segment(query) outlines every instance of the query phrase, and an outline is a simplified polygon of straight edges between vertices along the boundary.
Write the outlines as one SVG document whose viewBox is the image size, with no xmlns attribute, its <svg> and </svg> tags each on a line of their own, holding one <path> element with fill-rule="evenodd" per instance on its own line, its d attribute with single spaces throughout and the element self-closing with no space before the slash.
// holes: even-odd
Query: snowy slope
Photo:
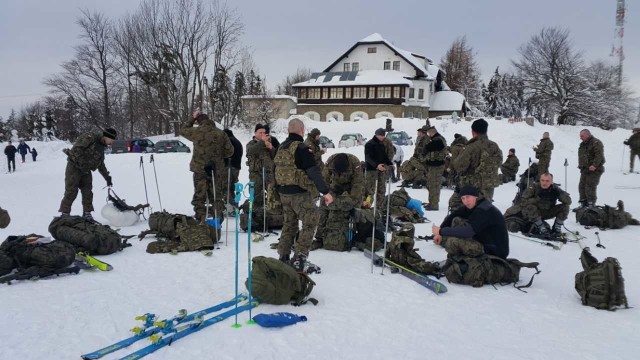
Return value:
<svg viewBox="0 0 640 360">
<path fill-rule="evenodd" d="M 608 312 L 582 306 L 574 287 L 574 276 L 580 269 L 578 245 L 567 244 L 560 251 L 512 237 L 510 256 L 525 261 L 540 261 L 542 271 L 526 294 L 508 286 L 475 288 L 448 284 L 449 292 L 438 296 L 399 275 L 370 273 L 370 262 L 359 252 L 339 253 L 320 250 L 312 252 L 310 259 L 322 267 L 322 274 L 312 276 L 317 283 L 313 294 L 321 304 L 300 307 L 260 305 L 253 314 L 287 311 L 306 315 L 310 321 L 283 329 L 263 329 L 256 325 L 233 329 L 231 319 L 190 336 L 152 355 L 156 359 L 216 358 L 221 359 L 428 359 L 635 359 L 640 348 L 636 337 L 640 327 L 640 316 L 636 309 Z M 103 257 L 116 268 L 111 273 L 89 272 L 49 280 L 27 281 L 0 287 L 0 336 L 4 344 L 0 359 L 73 359 L 128 336 L 136 315 L 152 312 L 163 318 L 173 316 L 178 309 L 198 310 L 234 296 L 234 234 L 231 220 L 228 243 L 208 257 L 195 253 L 149 255 L 144 251 L 149 240 L 133 241 L 134 245 L 123 252 Z M 29 143 L 41 154 L 37 163 L 19 164 L 16 174 L 0 174 L 0 206 L 10 211 L 13 220 L 9 228 L 0 230 L 0 239 L 10 235 L 33 233 L 48 235 L 47 226 L 57 211 L 63 192 L 65 158 L 61 150 L 65 143 Z M 576 166 L 579 128 L 516 124 L 491 120 L 488 135 L 506 151 L 513 146 L 524 168 L 543 132 L 548 130 L 555 145 L 551 166 L 556 182 L 564 184 L 564 158 L 568 159 L 569 190 L 575 203 L 579 176 Z M 637 260 L 639 229 L 630 227 L 620 230 L 602 231 L 600 235 L 606 250 L 596 248 L 593 231 L 576 226 L 573 212 L 565 225 L 588 236 L 587 242 L 596 257 L 616 256 L 622 263 L 630 305 L 637 305 L 640 294 L 640 264 Z M 616 185 L 638 186 L 640 175 L 621 175 L 622 142 L 630 132 L 591 130 L 605 144 L 607 163 L 599 190 L 599 202 L 614 205 L 619 198 L 624 200 L 628 211 L 640 218 L 639 190 L 614 189 Z M 191 214 L 192 181 L 188 166 L 191 154 L 159 154 L 155 156 L 162 203 L 168 211 Z M 131 205 L 145 201 L 139 154 L 107 155 L 107 166 L 113 175 L 115 191 Z M 342 133 L 359 132 L 370 139 L 376 128 L 384 126 L 384 119 L 357 122 L 323 123 L 308 122 L 308 130 L 317 127 L 337 144 Z M 470 122 L 453 123 L 431 120 L 450 143 L 456 131 L 470 138 Z M 503 212 L 510 205 L 517 188 L 512 182 L 496 189 L 495 203 Z M 143 155 L 150 202 L 156 210 L 160 208 L 149 155 Z M 97 220 L 106 197 L 105 181 L 94 173 L 94 202 Z M 430 243 L 416 242 L 425 259 L 444 260 L 445 250 Z M 412 119 L 394 119 L 394 128 L 414 135 L 423 122 Z M 277 238 L 273 235 L 263 242 L 251 244 L 252 255 L 278 256 L 268 245 Z M 247 234 L 240 233 L 240 278 L 246 278 L 247 256 Z M 443 220 L 450 190 L 442 190 L 441 211 L 426 213 L 437 224 Z M 144 222 L 121 230 L 122 234 L 137 234 L 147 226 Z M 283 119 L 274 128 L 281 142 L 286 136 L 286 123 Z M 408 190 L 413 197 L 426 201 L 426 190 Z M 417 234 L 430 234 L 431 224 L 418 224 Z M 345 150 L 363 158 L 363 146 Z M 243 144 L 249 140 L 251 134 L 236 132 Z M 79 198 L 74 205 L 75 214 L 81 212 Z M 528 279 L 532 272 L 524 269 L 520 277 Z M 247 169 L 242 169 L 241 181 L 247 181 Z M 413 147 L 404 147 L 406 158 L 412 153 Z M 245 312 L 238 317 L 244 323 L 249 317 Z M 325 158 L 341 149 L 331 149 Z M 628 167 L 628 150 L 623 165 Z M 147 343 L 131 346 L 132 351 Z"/>
</svg>

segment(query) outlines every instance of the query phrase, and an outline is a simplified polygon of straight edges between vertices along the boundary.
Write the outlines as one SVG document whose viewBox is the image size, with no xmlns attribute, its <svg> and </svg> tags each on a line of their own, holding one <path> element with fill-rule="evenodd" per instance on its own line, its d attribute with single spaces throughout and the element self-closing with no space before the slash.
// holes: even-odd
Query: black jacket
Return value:
<svg viewBox="0 0 640 360">
<path fill-rule="evenodd" d="M 379 164 L 389 165 L 393 165 L 392 159 L 389 159 L 387 155 L 385 146 L 383 142 L 378 140 L 376 136 L 375 136 L 365 144 L 365 153 L 366 171 L 374 171 Z"/>
<path fill-rule="evenodd" d="M 445 236 L 453 236 L 461 238 L 472 238 L 482 243 L 486 254 L 493 255 L 506 259 L 509 253 L 509 237 L 503 215 L 491 202 L 480 199 L 473 209 L 469 209 L 465 206 L 462 206 L 447 216 L 441 225 L 440 235 Z M 461 226 L 451 227 L 454 217 L 460 217 L 467 220 L 467 223 Z"/>
<path fill-rule="evenodd" d="M 10 159 L 16 158 L 15 157 L 15 155 L 18 150 L 17 150 L 15 146 L 11 145 L 9 145 L 5 147 L 4 154 Z"/>
<path fill-rule="evenodd" d="M 244 149 L 242 143 L 234 136 L 233 132 L 229 129 L 225 129 L 224 131 L 227 135 L 234 149 L 232 157 L 228 159 L 225 159 L 225 164 L 228 168 L 229 165 L 234 168 L 240 170 L 241 166 L 243 154 Z"/>
<path fill-rule="evenodd" d="M 430 152 L 434 152 L 441 151 L 445 149 L 446 145 L 445 139 L 440 134 L 436 132 L 429 142 L 425 145 L 422 151 L 422 156 L 426 155 Z M 441 166 L 445 164 L 444 160 L 440 160 L 430 161 L 426 161 L 426 165 L 432 167 Z"/>
<path fill-rule="evenodd" d="M 288 149 L 295 140 L 300 142 L 295 152 L 295 164 L 298 169 L 305 171 L 307 175 L 314 183 L 319 192 L 324 195 L 328 194 L 330 190 L 324 180 L 320 169 L 316 164 L 314 157 L 308 146 L 304 144 L 304 140 L 300 135 L 296 134 L 290 133 L 287 139 L 278 147 L 278 151 Z M 279 186 L 277 191 L 283 194 L 295 194 L 304 193 L 305 190 L 296 185 L 289 185 L 285 186 Z"/>
<path fill-rule="evenodd" d="M 21 155 L 26 155 L 29 151 L 30 153 L 30 148 L 26 143 L 20 143 L 17 149 Z"/>
</svg>

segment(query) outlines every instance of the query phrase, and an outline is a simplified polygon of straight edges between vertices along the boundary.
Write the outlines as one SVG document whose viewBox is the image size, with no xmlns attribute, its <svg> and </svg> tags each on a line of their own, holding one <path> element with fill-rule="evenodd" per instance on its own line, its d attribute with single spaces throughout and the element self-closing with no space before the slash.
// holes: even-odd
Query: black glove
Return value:
<svg viewBox="0 0 640 360">
<path fill-rule="evenodd" d="M 210 178 L 212 175 L 213 172 L 215 175 L 216 170 L 216 167 L 214 162 L 212 161 L 205 165 L 204 170 L 207 177 Z"/>
<path fill-rule="evenodd" d="M 625 140 L 624 143 L 624 145 L 629 145 L 629 144 L 628 140 Z"/>
<path fill-rule="evenodd" d="M 113 185 L 112 181 L 112 177 L 111 176 L 107 176 L 106 179 L 105 178 L 108 187 L 112 187 Z"/>
</svg>

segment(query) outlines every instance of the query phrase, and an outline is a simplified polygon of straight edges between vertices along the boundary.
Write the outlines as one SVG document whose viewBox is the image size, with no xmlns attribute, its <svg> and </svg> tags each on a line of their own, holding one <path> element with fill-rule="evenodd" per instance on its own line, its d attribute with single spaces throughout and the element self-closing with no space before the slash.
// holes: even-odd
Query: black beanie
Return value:
<svg viewBox="0 0 640 360">
<path fill-rule="evenodd" d="M 117 135 L 117 133 L 115 129 L 111 128 L 108 128 L 103 131 L 103 136 L 112 139 L 116 139 Z"/>
<path fill-rule="evenodd" d="M 508 150 L 514 154 L 516 153 L 515 149 L 514 148 L 510 148 L 512 149 Z"/>
<path fill-rule="evenodd" d="M 488 124 L 485 119 L 479 119 L 473 122 L 471 127 L 473 131 L 479 134 L 487 134 Z"/>
<path fill-rule="evenodd" d="M 265 125 L 264 127 L 263 125 L 259 123 L 255 125 L 254 132 L 256 132 L 261 129 L 265 129 Z"/>
<path fill-rule="evenodd" d="M 235 137 L 234 136 L 234 135 L 231 129 L 224 129 L 223 131 L 226 133 L 229 138 Z"/>
<path fill-rule="evenodd" d="M 459 195 L 460 197 L 469 195 L 477 197 L 479 196 L 479 190 L 475 187 L 471 185 L 464 185 L 460 191 Z"/>
<path fill-rule="evenodd" d="M 455 135 L 454 133 L 454 138 L 457 139 L 462 136 L 458 133 L 456 133 Z"/>
<path fill-rule="evenodd" d="M 386 133 L 384 129 L 383 128 L 379 128 L 375 131 L 375 135 L 381 136 L 385 136 Z"/>
<path fill-rule="evenodd" d="M 348 168 L 349 163 L 347 154 L 343 153 L 339 154 L 337 154 L 334 159 L 333 163 L 335 171 L 339 173 L 344 173 Z"/>
</svg>

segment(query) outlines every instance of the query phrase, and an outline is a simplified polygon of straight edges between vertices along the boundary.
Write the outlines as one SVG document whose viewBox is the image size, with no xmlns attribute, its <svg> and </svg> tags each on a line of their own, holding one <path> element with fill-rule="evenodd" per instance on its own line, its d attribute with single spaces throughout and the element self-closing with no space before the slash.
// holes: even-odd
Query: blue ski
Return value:
<svg viewBox="0 0 640 360">
<path fill-rule="evenodd" d="M 138 341 L 149 337 L 158 333 L 166 331 L 178 325 L 193 321 L 206 315 L 235 305 L 238 303 L 247 299 L 246 295 L 241 294 L 229 301 L 210 307 L 189 315 L 182 312 L 170 319 L 154 322 L 152 318 L 145 322 L 145 327 L 138 330 L 136 334 L 128 338 L 88 354 L 80 355 L 84 360 L 98 359 L 104 356 L 125 348 Z"/>
<path fill-rule="evenodd" d="M 392 261 L 388 259 L 385 259 L 385 266 L 389 267 L 392 272 L 398 272 L 402 275 L 416 282 L 422 286 L 438 294 L 445 293 L 447 292 L 447 288 L 444 284 L 425 275 L 414 271 Z M 373 262 L 378 266 L 382 266 L 382 257 L 374 253 L 373 254 Z M 364 255 L 369 258 L 372 258 L 372 254 L 370 250 L 364 249 Z"/>
<path fill-rule="evenodd" d="M 234 315 L 253 308 L 259 305 L 259 301 L 255 299 L 254 300 L 246 304 L 230 310 L 213 317 L 198 322 L 194 322 L 188 325 L 185 325 L 185 328 L 176 332 L 160 338 L 154 343 L 129 355 L 122 358 L 119 360 L 130 360 L 139 359 L 175 342 L 182 338 L 219 322 Z"/>
</svg>

